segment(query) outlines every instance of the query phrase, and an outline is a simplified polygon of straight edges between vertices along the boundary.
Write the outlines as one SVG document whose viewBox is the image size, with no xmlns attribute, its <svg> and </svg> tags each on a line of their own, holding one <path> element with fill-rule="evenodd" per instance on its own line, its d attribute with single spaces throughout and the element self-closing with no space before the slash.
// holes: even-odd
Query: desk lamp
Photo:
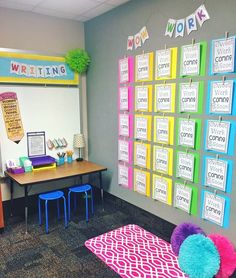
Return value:
<svg viewBox="0 0 236 278">
<path fill-rule="evenodd" d="M 82 158 L 83 154 L 82 156 L 83 153 L 82 150 L 85 146 L 85 144 L 84 135 L 82 134 L 75 134 L 74 136 L 74 140 L 73 144 L 74 148 L 79 150 L 79 157 L 75 160 L 79 161 L 83 161 L 83 156 Z"/>
</svg>

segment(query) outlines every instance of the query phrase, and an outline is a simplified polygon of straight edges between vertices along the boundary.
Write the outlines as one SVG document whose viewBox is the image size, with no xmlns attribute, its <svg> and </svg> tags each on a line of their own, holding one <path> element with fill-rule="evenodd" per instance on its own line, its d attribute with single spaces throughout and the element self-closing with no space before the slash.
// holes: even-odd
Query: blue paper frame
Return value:
<svg viewBox="0 0 236 278">
<path fill-rule="evenodd" d="M 230 205 L 231 201 L 229 197 L 221 195 L 222 194 L 217 194 L 217 196 L 218 196 L 225 199 L 225 203 L 224 218 L 223 224 L 222 228 L 227 228 L 229 227 L 230 219 Z M 203 210 L 204 196 L 205 192 L 210 192 L 208 193 L 214 194 L 214 193 L 208 190 L 202 190 L 201 197 L 201 210 L 200 214 L 202 219 L 204 219 L 204 220 L 214 224 L 215 225 L 221 227 L 221 226 L 212 221 L 203 218 Z"/>
<path fill-rule="evenodd" d="M 214 80 L 208 81 L 207 93 L 206 110 L 206 114 L 211 115 L 226 115 L 224 116 L 231 115 L 236 115 L 236 79 L 227 79 L 227 81 L 233 81 L 232 98 L 232 103 L 231 114 L 225 113 L 214 113 L 210 112 L 210 100 L 211 88 L 211 84 L 214 82 L 218 82 L 221 80 Z"/>
<path fill-rule="evenodd" d="M 229 155 L 233 156 L 234 154 L 234 144 L 236 129 L 236 122 L 234 121 L 228 121 L 228 120 L 225 122 L 230 122 L 229 138 L 228 145 L 228 149 L 227 153 L 218 151 L 210 150 L 206 148 L 207 136 L 207 134 L 208 122 L 214 120 L 212 119 L 206 121 L 206 124 L 204 132 L 204 145 L 205 151 L 217 154 L 218 153 Z"/>
<path fill-rule="evenodd" d="M 227 162 L 227 168 L 226 183 L 225 192 L 230 193 L 231 193 L 232 189 L 232 185 L 233 171 L 233 164 L 234 164 L 232 160 L 230 160 L 223 158 L 218 159 Z M 220 189 L 214 187 L 206 186 L 205 183 L 206 165 L 206 160 L 207 158 L 212 159 L 216 159 L 215 157 L 211 156 L 204 156 L 203 159 L 203 164 L 202 181 L 202 185 L 206 188 L 210 188 L 221 191 L 220 190 Z M 222 192 L 224 192 L 223 190 Z"/>
<path fill-rule="evenodd" d="M 213 48 L 213 43 L 214 41 L 223 40 L 226 38 L 222 37 L 224 38 L 219 38 L 211 41 L 210 53 L 209 70 L 209 75 L 214 76 L 221 76 L 229 74 L 232 74 L 236 72 L 236 36 L 232 36 L 229 38 L 234 38 L 235 40 L 235 54 L 234 67 L 234 71 L 232 72 L 217 73 L 213 73 L 212 68 L 213 62 L 212 64 Z"/>
</svg>

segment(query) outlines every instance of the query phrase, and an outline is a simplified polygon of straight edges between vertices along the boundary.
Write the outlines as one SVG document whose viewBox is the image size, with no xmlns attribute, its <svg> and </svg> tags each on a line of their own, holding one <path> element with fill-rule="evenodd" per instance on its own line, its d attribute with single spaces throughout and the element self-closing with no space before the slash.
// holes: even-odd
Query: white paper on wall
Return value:
<svg viewBox="0 0 236 278">
<path fill-rule="evenodd" d="M 135 179 L 136 191 L 143 194 L 146 194 L 146 174 L 143 172 L 141 172 L 137 171 L 135 177 Z"/>
<path fill-rule="evenodd" d="M 193 82 L 191 83 L 180 83 L 180 112 L 197 112 L 198 110 L 198 94 L 199 82 Z"/>
<path fill-rule="evenodd" d="M 156 75 L 155 73 L 156 78 L 163 77 L 170 77 L 171 73 L 171 49 L 166 49 L 162 50 L 157 50 L 156 53 Z"/>
<path fill-rule="evenodd" d="M 147 118 L 137 117 L 135 119 L 136 122 L 135 127 L 136 127 L 135 134 L 135 138 L 141 140 L 147 140 L 148 138 L 148 120 Z"/>
<path fill-rule="evenodd" d="M 135 94 L 135 98 L 136 106 L 135 104 L 136 110 L 139 110 L 148 111 L 148 87 L 144 87 L 138 86 L 137 88 L 136 86 L 135 92 L 136 90 Z"/>
<path fill-rule="evenodd" d="M 129 81 L 129 67 L 128 58 L 123 58 L 125 59 L 120 59 L 119 62 L 119 67 L 120 73 L 119 71 L 120 77 L 120 83 L 124 83 Z"/>
<path fill-rule="evenodd" d="M 168 183 L 165 179 L 155 176 L 154 181 L 154 199 L 158 200 L 162 202 L 167 203 L 168 197 Z"/>
<path fill-rule="evenodd" d="M 174 199 L 174 206 L 187 212 L 188 213 L 190 213 L 192 196 L 192 188 L 188 187 L 189 186 L 185 186 L 182 184 L 177 183 L 175 184 Z"/>
<path fill-rule="evenodd" d="M 124 111 L 128 111 L 129 109 L 129 98 L 128 87 L 120 87 L 119 91 L 120 95 L 120 110 Z"/>
<path fill-rule="evenodd" d="M 177 158 L 177 172 L 176 170 L 177 177 L 178 177 L 189 180 L 189 181 L 193 181 L 194 171 L 194 155 L 189 153 L 179 152 Z"/>
<path fill-rule="evenodd" d="M 172 89 L 171 85 L 165 84 L 167 85 L 156 86 L 156 111 L 170 111 L 171 109 L 172 93 Z"/>
<path fill-rule="evenodd" d="M 167 149 L 157 147 L 155 150 L 155 162 L 154 166 L 156 171 L 161 171 L 165 173 L 168 173 L 168 167 L 169 157 L 169 153 Z"/>
<path fill-rule="evenodd" d="M 118 181 L 119 185 L 124 185 L 122 186 L 128 187 L 129 183 L 129 169 L 128 167 L 123 165 L 119 165 L 118 170 Z"/>
<path fill-rule="evenodd" d="M 164 143 L 169 144 L 169 122 L 168 118 L 157 118 L 156 121 L 156 138 L 157 142 L 161 142 Z"/>
<path fill-rule="evenodd" d="M 136 66 L 137 76 L 137 80 L 145 80 L 149 78 L 149 73 L 150 69 L 149 62 L 149 54 L 140 54 L 142 55 L 138 55 L 136 60 L 137 62 Z"/>
<path fill-rule="evenodd" d="M 197 44 L 189 45 L 182 46 L 182 52 L 181 71 L 181 75 L 185 76 L 188 75 L 199 75 L 200 73 L 200 45 L 198 42 Z"/>
<path fill-rule="evenodd" d="M 129 162 L 129 143 L 128 141 L 120 140 L 118 142 L 118 158 L 120 161 Z"/>
<path fill-rule="evenodd" d="M 147 166 L 147 149 L 146 145 L 142 144 L 136 144 L 136 165 L 138 165 L 138 166 L 146 168 Z"/>
<path fill-rule="evenodd" d="M 179 135 L 178 133 L 179 141 L 179 145 L 187 147 L 194 148 L 195 144 L 195 132 L 196 124 L 195 120 L 188 120 L 180 119 L 179 122 Z"/>
</svg>

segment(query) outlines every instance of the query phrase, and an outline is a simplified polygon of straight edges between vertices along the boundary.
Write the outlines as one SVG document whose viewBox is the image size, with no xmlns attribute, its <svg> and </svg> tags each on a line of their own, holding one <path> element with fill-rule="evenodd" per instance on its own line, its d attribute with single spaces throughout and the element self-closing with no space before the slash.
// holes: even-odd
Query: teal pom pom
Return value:
<svg viewBox="0 0 236 278">
<path fill-rule="evenodd" d="M 220 257 L 217 249 L 212 241 L 208 238 L 203 235 L 199 234 L 195 234 L 190 236 L 185 239 L 180 248 L 179 255 L 178 259 L 179 265 L 182 271 L 189 275 L 189 278 L 210 278 L 214 277 L 217 273 L 220 267 Z"/>
<path fill-rule="evenodd" d="M 80 74 L 84 72 L 86 72 L 91 60 L 88 54 L 85 50 L 81 49 L 75 49 L 68 51 L 68 52 L 65 57 L 65 60 L 66 62 L 72 70 L 79 73 Z"/>
</svg>

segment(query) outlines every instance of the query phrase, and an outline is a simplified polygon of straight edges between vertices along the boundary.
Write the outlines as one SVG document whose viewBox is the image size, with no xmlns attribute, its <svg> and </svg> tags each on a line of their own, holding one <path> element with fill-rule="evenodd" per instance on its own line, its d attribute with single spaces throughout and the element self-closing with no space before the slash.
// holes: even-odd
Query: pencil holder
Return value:
<svg viewBox="0 0 236 278">
<path fill-rule="evenodd" d="M 72 161 L 72 156 L 67 156 L 67 163 L 70 163 L 68 164 L 72 163 L 73 159 Z"/>
<path fill-rule="evenodd" d="M 64 157 L 59 157 L 58 164 L 58 165 L 62 165 L 66 162 L 65 161 Z"/>
</svg>

